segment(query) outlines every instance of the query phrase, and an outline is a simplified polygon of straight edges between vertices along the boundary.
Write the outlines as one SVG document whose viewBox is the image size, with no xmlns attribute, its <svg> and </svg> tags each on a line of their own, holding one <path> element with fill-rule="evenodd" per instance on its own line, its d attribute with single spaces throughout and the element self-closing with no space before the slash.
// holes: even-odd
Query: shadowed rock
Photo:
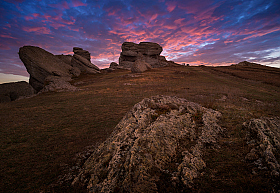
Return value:
<svg viewBox="0 0 280 193">
<path fill-rule="evenodd" d="M 83 48 L 74 47 L 73 50 L 74 54 L 71 61 L 71 65 L 74 67 L 75 67 L 79 68 L 81 72 L 88 73 L 100 73 L 100 69 L 96 66 L 90 62 L 90 53 L 88 51 L 81 49 Z"/>
<path fill-rule="evenodd" d="M 150 42 L 141 42 L 138 44 L 136 44 L 132 42 L 124 42 L 122 45 L 122 51 L 119 58 L 119 66 L 126 69 L 131 69 L 132 65 L 138 60 L 139 54 L 144 56 L 144 61 L 154 68 L 159 67 L 168 66 L 170 62 L 166 61 L 166 60 L 164 56 L 160 56 L 160 54 L 163 50 L 162 48 L 159 44 Z"/>
<path fill-rule="evenodd" d="M 200 171 L 206 166 L 202 156 L 202 149 L 206 146 L 215 145 L 217 138 L 222 131 L 221 127 L 217 124 L 217 118 L 222 115 L 219 112 L 205 108 L 195 103 L 176 97 L 160 96 L 147 98 L 136 104 L 124 117 L 119 123 L 111 135 L 105 142 L 101 144 L 85 163 L 83 169 L 73 182 L 72 185 L 81 185 L 86 186 L 89 192 L 162 192 L 170 188 L 174 190 L 180 187 L 190 187 L 195 179 L 200 175 Z"/>
<path fill-rule="evenodd" d="M 21 82 L 16 82 L 0 84 L 0 103 L 4 102 L 8 102 L 13 101 L 21 97 L 27 97 L 31 96 L 35 94 L 35 91 L 31 85 L 24 81 L 19 81 Z"/>
<path fill-rule="evenodd" d="M 36 91 L 40 91 L 44 86 L 46 77 L 51 76 L 66 77 L 79 76 L 80 72 L 79 70 L 74 68 L 61 60 L 57 57 L 41 48 L 34 46 L 24 46 L 19 49 L 19 56 L 22 61 L 24 64 L 27 70 L 30 75 L 29 83 Z"/>
<path fill-rule="evenodd" d="M 141 73 L 146 71 L 152 68 L 151 65 L 146 62 L 145 61 L 145 60 L 142 54 L 139 53 L 137 56 L 137 60 L 132 64 L 131 68 L 131 72 L 134 73 Z"/>
</svg>

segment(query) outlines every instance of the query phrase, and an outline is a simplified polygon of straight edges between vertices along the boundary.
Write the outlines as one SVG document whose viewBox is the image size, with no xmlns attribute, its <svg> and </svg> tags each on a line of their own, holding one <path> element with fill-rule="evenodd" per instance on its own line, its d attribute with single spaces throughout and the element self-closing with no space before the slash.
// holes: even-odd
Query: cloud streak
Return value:
<svg viewBox="0 0 280 193">
<path fill-rule="evenodd" d="M 159 43 L 164 49 L 163 54 L 170 60 L 198 65 L 226 65 L 246 60 L 280 67 L 279 59 L 280 41 L 280 3 L 276 0 L 235 0 L 231 1 L 217 0 L 188 1 L 180 0 L 145 0 L 141 1 L 131 0 L 126 1 L 116 0 L 93 1 L 81 0 L 48 1 L 44 0 L 38 1 L 25 0 L 9 2 L 4 0 L 0 2 L 0 55 L 0 72 L 26 75 L 19 66 L 23 66 L 17 55 L 19 47 L 26 45 L 32 45 L 39 46 L 55 54 L 71 53 L 72 47 L 79 46 L 89 51 L 92 56 L 92 62 L 101 67 L 107 67 L 111 61 L 118 62 L 118 57 L 121 50 L 121 44 L 126 41 L 138 43 L 142 41 L 150 41 Z"/>
</svg>

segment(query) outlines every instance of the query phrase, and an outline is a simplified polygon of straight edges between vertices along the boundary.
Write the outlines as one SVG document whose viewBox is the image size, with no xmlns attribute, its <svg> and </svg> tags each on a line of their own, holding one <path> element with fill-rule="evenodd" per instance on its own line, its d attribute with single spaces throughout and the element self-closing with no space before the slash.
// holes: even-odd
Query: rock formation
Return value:
<svg viewBox="0 0 280 193">
<path fill-rule="evenodd" d="M 280 153 L 279 155 L 280 149 L 280 117 L 267 118 L 263 117 L 259 119 L 253 119 L 249 121 L 244 123 L 243 126 L 247 131 L 247 137 L 248 143 L 251 148 L 250 152 L 247 154 L 245 159 L 249 162 L 251 162 L 254 167 L 253 169 L 253 173 L 257 173 L 263 170 L 267 170 L 275 181 L 279 183 L 275 185 L 277 185 L 279 189 L 280 187 Z"/>
<path fill-rule="evenodd" d="M 132 66 L 142 54 L 143 58 L 144 56 L 144 61 L 154 68 L 159 67 L 168 66 L 170 63 L 166 60 L 164 56 L 160 56 L 160 54 L 163 50 L 161 46 L 159 44 L 150 42 L 141 42 L 138 44 L 136 44 L 132 42 L 124 42 L 122 45 L 122 51 L 119 58 L 119 67 L 127 69 L 131 69 Z"/>
<path fill-rule="evenodd" d="M 21 97 L 27 97 L 31 96 L 35 94 L 35 91 L 31 85 L 24 81 L 19 81 L 21 82 L 17 82 L 0 84 L 0 103 L 4 102 L 8 102 L 13 101 Z"/>
<path fill-rule="evenodd" d="M 71 61 L 73 56 L 71 55 L 66 55 L 60 54 L 62 55 L 55 55 L 55 56 L 67 64 L 71 66 Z"/>
<path fill-rule="evenodd" d="M 183 186 L 190 187 L 194 179 L 200 175 L 201 171 L 206 165 L 202 157 L 202 149 L 206 147 L 215 145 L 217 138 L 223 129 L 217 124 L 217 120 L 221 115 L 219 112 L 209 109 L 203 107 L 198 104 L 177 97 L 161 96 L 152 97 L 144 99 L 133 107 L 124 117 L 119 123 L 111 135 L 105 142 L 101 144 L 85 163 L 83 169 L 75 179 L 72 184 L 73 186 L 78 185 L 86 186 L 89 192 L 168 192 Z"/>
<path fill-rule="evenodd" d="M 29 83 L 37 92 L 41 90 L 45 85 L 45 79 L 49 76 L 66 77 L 70 78 L 73 76 L 79 76 L 80 72 L 81 71 L 77 68 L 73 67 L 64 62 L 57 57 L 41 48 L 33 46 L 24 46 L 19 49 L 19 56 L 22 61 L 24 64 L 27 70 L 30 75 Z"/>
<path fill-rule="evenodd" d="M 142 54 L 138 54 L 137 56 L 137 60 L 132 64 L 131 68 L 131 72 L 134 73 L 141 73 L 146 71 L 152 68 L 150 64 L 146 62 Z"/>
<path fill-rule="evenodd" d="M 79 68 L 81 72 L 88 73 L 99 73 L 100 71 L 100 69 L 96 66 L 90 62 L 90 53 L 88 51 L 81 49 L 83 48 L 74 47 L 73 50 L 74 54 L 71 61 L 71 65 L 74 67 L 75 67 Z"/>
</svg>

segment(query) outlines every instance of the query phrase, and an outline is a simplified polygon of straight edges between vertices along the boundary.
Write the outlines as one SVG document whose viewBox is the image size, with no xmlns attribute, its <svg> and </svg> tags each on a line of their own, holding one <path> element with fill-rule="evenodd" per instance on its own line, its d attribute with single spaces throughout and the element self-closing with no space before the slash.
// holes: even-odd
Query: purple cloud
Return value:
<svg viewBox="0 0 280 193">
<path fill-rule="evenodd" d="M 280 43 L 280 3 L 276 0 L 235 0 L 231 1 L 213 0 L 192 1 L 176 0 L 150 0 L 138 1 L 134 0 L 126 1 L 107 0 L 101 1 L 72 0 L 58 1 L 54 0 L 50 2 L 45 0 L 38 1 L 24 0 L 12 1 L 0 1 L 0 55 L 0 72 L 27 76 L 24 67 L 17 54 L 19 47 L 26 45 L 39 46 L 55 54 L 72 54 L 72 48 L 77 45 L 91 52 L 92 62 L 102 68 L 107 67 L 113 61 L 117 62 L 121 50 L 121 46 L 124 41 L 132 41 L 136 43 L 143 41 L 151 41 L 159 43 L 164 49 L 163 54 L 170 60 L 193 64 L 218 65 L 224 65 L 247 60 L 280 67 L 279 61 Z"/>
</svg>

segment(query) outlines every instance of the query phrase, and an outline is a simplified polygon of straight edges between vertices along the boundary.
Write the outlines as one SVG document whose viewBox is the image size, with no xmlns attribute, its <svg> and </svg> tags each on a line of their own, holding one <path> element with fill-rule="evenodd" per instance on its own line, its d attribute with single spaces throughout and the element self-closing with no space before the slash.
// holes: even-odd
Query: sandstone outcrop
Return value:
<svg viewBox="0 0 280 193">
<path fill-rule="evenodd" d="M 89 192 L 166 192 L 171 191 L 180 187 L 190 187 L 194 179 L 200 176 L 201 170 L 207 165 L 202 158 L 202 149 L 206 147 L 215 145 L 220 133 L 222 132 L 222 128 L 217 124 L 218 119 L 221 115 L 219 112 L 209 109 L 203 107 L 198 104 L 180 98 L 167 96 L 154 96 L 156 97 L 146 98 L 136 104 L 124 117 L 115 128 L 113 132 L 107 140 L 99 146 L 85 163 L 83 168 L 79 174 L 74 180 L 72 186 L 81 185 L 87 187 Z"/>
<path fill-rule="evenodd" d="M 90 53 L 88 51 L 81 49 L 83 48 L 74 47 L 73 50 L 74 54 L 71 60 L 71 64 L 73 67 L 77 67 L 81 72 L 88 73 L 100 73 L 100 69 L 95 65 L 90 62 Z"/>
<path fill-rule="evenodd" d="M 19 49 L 19 56 L 22 61 L 24 64 L 27 70 L 30 75 L 29 83 L 37 92 L 43 89 L 43 88 L 45 84 L 45 80 L 48 76 L 67 77 L 71 78 L 73 76 L 79 76 L 80 72 L 78 68 L 74 68 L 61 60 L 57 57 L 49 52 L 48 52 L 41 48 L 34 46 L 24 46 Z"/>
<path fill-rule="evenodd" d="M 45 80 L 45 84 L 46 84 L 42 90 L 39 92 L 50 92 L 50 91 L 54 92 L 59 91 L 57 92 L 66 91 L 74 91 L 78 90 L 77 87 L 74 86 L 69 83 L 70 80 L 71 82 L 71 78 L 69 77 L 62 77 L 52 76 L 48 76 Z"/>
<path fill-rule="evenodd" d="M 8 102 L 13 101 L 21 97 L 27 97 L 31 96 L 35 94 L 35 91 L 31 85 L 24 81 L 19 81 L 21 82 L 16 82 L 0 84 L 0 103 L 4 102 Z"/>
<path fill-rule="evenodd" d="M 146 62 L 145 61 L 145 60 L 142 54 L 139 53 L 137 56 L 137 60 L 132 64 L 131 68 L 131 72 L 134 73 L 141 73 L 146 71 L 152 68 L 151 65 Z"/>
<path fill-rule="evenodd" d="M 258 119 L 253 119 L 247 122 L 243 123 L 243 127 L 247 130 L 247 137 L 248 143 L 251 148 L 250 152 L 246 155 L 245 159 L 250 162 L 254 165 L 253 173 L 257 173 L 263 170 L 267 170 L 270 174 L 278 183 L 278 188 L 280 188 L 280 153 L 279 155 L 280 149 L 280 117 L 275 117 L 269 118 L 263 117 Z"/>
<path fill-rule="evenodd" d="M 141 42 L 138 44 L 136 44 L 132 42 L 124 42 L 122 45 L 122 51 L 119 58 L 119 66 L 126 69 L 131 69 L 132 65 L 136 62 L 139 56 L 142 55 L 144 56 L 144 61 L 149 64 L 152 68 L 167 66 L 169 65 L 169 64 L 168 60 L 167 62 L 164 56 L 160 56 L 160 55 L 163 50 L 161 46 L 159 44 L 150 42 Z"/>
<path fill-rule="evenodd" d="M 73 56 L 71 55 L 66 55 L 60 54 L 62 55 L 55 55 L 55 56 L 67 64 L 71 66 L 71 61 Z"/>
</svg>

